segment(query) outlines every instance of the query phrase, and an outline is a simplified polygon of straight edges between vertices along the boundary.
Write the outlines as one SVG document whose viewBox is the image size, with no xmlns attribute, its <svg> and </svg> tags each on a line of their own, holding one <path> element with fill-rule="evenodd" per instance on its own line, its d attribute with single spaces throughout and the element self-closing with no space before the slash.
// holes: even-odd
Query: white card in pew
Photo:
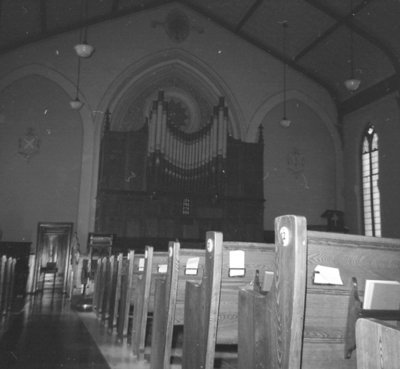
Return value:
<svg viewBox="0 0 400 369">
<path fill-rule="evenodd" d="M 193 257 L 195 258 L 189 258 L 186 263 L 185 275 L 197 275 L 198 271 L 199 259 L 201 258 L 197 257 Z"/>
<path fill-rule="evenodd" d="M 245 252 L 242 250 L 235 250 L 229 252 L 229 277 L 241 277 L 245 275 Z"/>
<path fill-rule="evenodd" d="M 158 271 L 158 273 L 167 273 L 168 268 L 168 264 L 159 264 L 157 269 Z"/>
<path fill-rule="evenodd" d="M 141 258 L 139 259 L 138 270 L 140 271 L 144 271 L 145 259 L 146 258 Z"/>
<path fill-rule="evenodd" d="M 364 299 L 363 304 L 363 309 L 369 309 L 396 310 L 400 309 L 400 282 L 392 280 L 366 280 L 365 287 Z"/>
<path fill-rule="evenodd" d="M 325 284 L 334 285 L 343 285 L 343 282 L 340 276 L 340 272 L 338 268 L 329 267 L 320 265 L 317 265 L 314 270 L 314 284 Z"/>
</svg>

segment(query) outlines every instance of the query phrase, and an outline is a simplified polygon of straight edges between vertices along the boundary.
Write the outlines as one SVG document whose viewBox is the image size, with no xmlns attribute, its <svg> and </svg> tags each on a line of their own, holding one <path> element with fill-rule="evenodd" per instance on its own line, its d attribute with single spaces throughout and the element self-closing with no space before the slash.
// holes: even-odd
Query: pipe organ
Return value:
<svg viewBox="0 0 400 369">
<path fill-rule="evenodd" d="M 201 241 L 209 229 L 223 231 L 225 240 L 263 241 L 263 210 L 264 206 L 262 178 L 263 141 L 261 132 L 259 143 L 246 143 L 229 136 L 228 109 L 222 97 L 210 113 L 208 122 L 200 122 L 194 129 L 185 125 L 192 117 L 176 102 L 170 100 L 160 91 L 147 116 L 145 124 L 139 129 L 128 131 L 112 131 L 111 117 L 107 115 L 101 144 L 97 201 L 96 206 L 95 232 L 116 234 L 115 245 L 125 242 L 139 250 L 146 244 L 151 244 L 160 249 L 166 248 L 169 240 L 178 238 L 185 245 L 202 245 Z"/>
<path fill-rule="evenodd" d="M 220 193 L 224 188 L 225 166 L 227 147 L 227 134 L 228 130 L 227 121 L 227 108 L 224 104 L 224 99 L 220 98 L 219 105 L 215 107 L 210 121 L 195 133 L 187 133 L 178 128 L 168 117 L 168 104 L 164 100 L 163 92 L 160 92 L 158 98 L 153 104 L 148 124 L 148 136 L 147 159 L 148 166 L 147 179 L 148 187 L 154 191 L 174 191 L 191 193 L 196 192 L 209 192 Z"/>
</svg>

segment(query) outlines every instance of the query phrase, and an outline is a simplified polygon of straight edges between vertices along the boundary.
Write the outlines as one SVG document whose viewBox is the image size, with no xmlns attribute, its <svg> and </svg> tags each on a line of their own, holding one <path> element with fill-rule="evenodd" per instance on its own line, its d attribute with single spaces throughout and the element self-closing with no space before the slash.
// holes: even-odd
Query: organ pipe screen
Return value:
<svg viewBox="0 0 400 369">
<path fill-rule="evenodd" d="M 157 100 L 153 104 L 148 123 L 148 145 L 147 152 L 148 162 L 147 181 L 149 189 L 155 191 L 182 192 L 206 192 L 217 193 L 223 191 L 225 176 L 225 165 L 227 146 L 227 110 L 223 98 L 220 98 L 219 104 L 214 109 L 210 121 L 196 132 L 186 133 L 176 126 L 173 121 L 168 119 L 168 104 L 164 99 L 164 93 L 160 91 Z"/>
</svg>

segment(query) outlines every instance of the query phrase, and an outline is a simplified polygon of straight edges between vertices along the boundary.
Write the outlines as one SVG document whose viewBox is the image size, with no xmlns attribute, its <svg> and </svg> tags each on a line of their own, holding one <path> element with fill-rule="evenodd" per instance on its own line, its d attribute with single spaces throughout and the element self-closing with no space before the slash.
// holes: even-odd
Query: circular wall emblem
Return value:
<svg viewBox="0 0 400 369">
<path fill-rule="evenodd" d="M 213 250 L 213 246 L 214 248 L 213 241 L 212 239 L 208 239 L 207 242 L 207 250 L 210 254 Z"/>
<path fill-rule="evenodd" d="M 280 239 L 283 246 L 288 246 L 290 242 L 290 232 L 288 228 L 286 227 L 282 227 L 279 232 L 280 236 Z"/>
</svg>

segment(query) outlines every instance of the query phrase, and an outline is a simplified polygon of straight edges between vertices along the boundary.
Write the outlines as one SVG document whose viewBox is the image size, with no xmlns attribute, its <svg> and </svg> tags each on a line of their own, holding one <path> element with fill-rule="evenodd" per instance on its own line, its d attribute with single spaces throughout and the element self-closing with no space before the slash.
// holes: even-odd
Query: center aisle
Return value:
<svg viewBox="0 0 400 369">
<path fill-rule="evenodd" d="M 79 312 L 78 315 L 95 342 L 100 351 L 111 369 L 147 369 L 150 367 L 149 363 L 145 360 L 140 361 L 135 358 L 131 350 L 131 346 L 126 343 L 126 340 L 119 342 L 115 334 L 109 334 L 106 327 L 100 323 L 94 312 Z"/>
<path fill-rule="evenodd" d="M 49 294 L 28 297 L 27 302 L 21 310 L 13 313 L 13 318 L 0 340 L 0 369 L 56 369 L 60 368 L 67 369 L 110 369 L 110 368 L 85 326 L 74 311 L 69 310 L 70 303 L 61 296 Z"/>
</svg>

